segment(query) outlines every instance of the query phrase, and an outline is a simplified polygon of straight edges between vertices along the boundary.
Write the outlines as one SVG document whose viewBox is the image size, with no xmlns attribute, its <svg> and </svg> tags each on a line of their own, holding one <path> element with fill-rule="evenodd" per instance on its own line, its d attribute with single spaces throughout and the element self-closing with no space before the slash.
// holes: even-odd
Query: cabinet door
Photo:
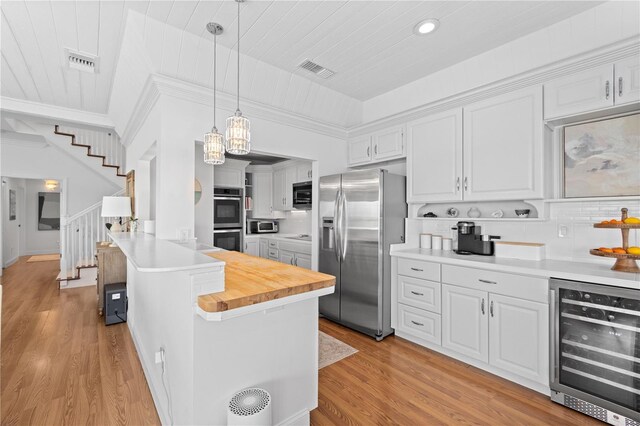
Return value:
<svg viewBox="0 0 640 426">
<path fill-rule="evenodd" d="M 623 60 L 619 61 L 614 64 L 615 70 L 615 94 L 614 92 L 616 106 L 640 101 L 640 59 L 637 55 Z"/>
<path fill-rule="evenodd" d="M 542 87 L 534 87 L 495 97 L 469 105 L 464 110 L 464 160 L 463 199 L 471 201 L 539 199 L 544 197 L 543 184 L 544 123 L 542 117 Z"/>
<path fill-rule="evenodd" d="M 379 161 L 402 157 L 404 154 L 404 127 L 395 127 L 382 132 L 378 132 L 373 135 L 371 139 L 371 144 L 373 148 L 373 161 Z"/>
<path fill-rule="evenodd" d="M 462 176 L 462 109 L 456 109 L 412 122 L 407 125 L 407 202 L 454 201 L 462 199 L 461 182 Z"/>
<path fill-rule="evenodd" d="M 279 253 L 279 261 L 290 265 L 294 265 L 295 254 L 292 252 L 284 250 L 280 250 Z"/>
<path fill-rule="evenodd" d="M 261 258 L 269 258 L 269 248 L 268 241 L 264 239 L 260 240 L 259 250 L 259 254 Z"/>
<path fill-rule="evenodd" d="M 284 199 L 283 210 L 288 211 L 292 210 L 293 206 L 293 185 L 296 180 L 297 172 L 296 166 L 292 166 L 285 169 L 284 189 L 283 193 Z"/>
<path fill-rule="evenodd" d="M 285 206 L 284 193 L 285 182 L 286 174 L 285 169 L 278 169 L 273 172 L 273 189 L 272 204 L 274 210 L 283 211 Z"/>
<path fill-rule="evenodd" d="M 348 146 L 348 160 L 349 166 L 351 166 L 368 163 L 372 160 L 371 143 L 371 138 L 368 136 L 362 138 L 349 141 Z"/>
<path fill-rule="evenodd" d="M 218 166 L 214 166 L 214 184 L 215 186 L 243 188 L 244 186 L 244 174 L 242 170 L 233 168 L 225 167 L 223 164 Z"/>
<path fill-rule="evenodd" d="M 268 218 L 272 217 L 272 192 L 273 188 L 272 179 L 272 173 L 268 172 L 253 172 L 253 185 L 254 189 L 253 194 L 253 218 Z"/>
<path fill-rule="evenodd" d="M 259 241 L 255 239 L 245 239 L 245 242 L 244 253 L 254 256 L 259 256 Z"/>
<path fill-rule="evenodd" d="M 306 182 L 311 180 L 312 178 L 312 168 L 311 163 L 303 163 L 305 164 L 298 165 L 297 168 L 297 175 L 296 182 Z"/>
<path fill-rule="evenodd" d="M 500 295 L 490 294 L 489 315 L 489 363 L 497 367 L 542 384 L 548 386 L 549 368 L 548 359 L 549 355 L 548 348 L 549 334 L 548 321 L 548 305 Z"/>
<path fill-rule="evenodd" d="M 478 360 L 488 362 L 488 323 L 487 319 L 488 307 L 488 293 L 482 291 L 443 284 L 442 289 L 442 346 Z"/>
<path fill-rule="evenodd" d="M 549 119 L 573 115 L 609 107 L 614 104 L 613 69 L 612 65 L 605 65 L 560 78 L 544 84 L 544 118 Z"/>
<path fill-rule="evenodd" d="M 295 265 L 303 268 L 310 269 L 311 269 L 311 256 L 306 254 L 299 253 L 295 253 Z"/>
</svg>

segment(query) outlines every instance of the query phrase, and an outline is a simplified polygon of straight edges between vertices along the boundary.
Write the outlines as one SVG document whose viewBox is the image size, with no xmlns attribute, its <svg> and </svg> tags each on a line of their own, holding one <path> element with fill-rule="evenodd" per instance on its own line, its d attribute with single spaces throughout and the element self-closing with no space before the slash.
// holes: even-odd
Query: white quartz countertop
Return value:
<svg viewBox="0 0 640 426">
<path fill-rule="evenodd" d="M 157 239 L 151 234 L 122 232 L 120 233 L 109 233 L 110 236 L 137 270 L 143 272 L 171 272 L 223 266 L 223 262 L 207 256 L 191 247 L 178 244 L 168 240 Z"/>
<path fill-rule="evenodd" d="M 405 248 L 401 245 L 394 245 L 391 250 L 391 256 L 435 262 L 440 263 L 503 272 L 546 278 L 555 278 L 595 283 L 640 290 L 640 274 L 612 271 L 608 265 L 547 259 L 540 261 L 536 261 L 500 258 L 493 256 L 467 255 L 459 255 L 451 251 L 447 251 L 415 248 Z"/>
<path fill-rule="evenodd" d="M 269 233 L 264 233 L 262 234 L 246 234 L 244 238 L 262 238 L 282 241 L 291 242 L 302 243 L 306 244 L 311 245 L 312 241 L 305 240 L 294 238 L 289 237 L 295 237 L 301 234 L 291 234 Z"/>
</svg>

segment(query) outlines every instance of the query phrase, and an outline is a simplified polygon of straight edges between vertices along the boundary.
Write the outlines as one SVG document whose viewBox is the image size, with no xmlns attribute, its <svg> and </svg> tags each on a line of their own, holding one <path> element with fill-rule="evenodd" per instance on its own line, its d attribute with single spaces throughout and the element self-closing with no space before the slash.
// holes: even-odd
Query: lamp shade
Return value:
<svg viewBox="0 0 640 426">
<path fill-rule="evenodd" d="M 103 197 L 101 217 L 131 217 L 131 197 L 106 196 Z"/>
</svg>

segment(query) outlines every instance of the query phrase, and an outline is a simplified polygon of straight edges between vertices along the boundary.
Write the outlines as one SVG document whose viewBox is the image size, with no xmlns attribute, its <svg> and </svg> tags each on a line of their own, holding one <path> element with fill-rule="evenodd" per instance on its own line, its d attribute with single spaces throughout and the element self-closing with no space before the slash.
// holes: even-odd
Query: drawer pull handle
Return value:
<svg viewBox="0 0 640 426">
<path fill-rule="evenodd" d="M 413 291 L 410 292 L 413 294 L 419 296 L 424 296 L 424 294 L 422 293 L 417 292 Z"/>
<path fill-rule="evenodd" d="M 483 316 L 485 313 L 485 299 L 483 298 L 481 302 L 481 312 Z"/>
<path fill-rule="evenodd" d="M 488 280 L 480 279 L 478 281 L 483 283 L 490 284 L 497 284 L 497 282 Z"/>
<path fill-rule="evenodd" d="M 421 272 L 423 272 L 423 269 L 412 267 L 411 266 L 411 270 Z"/>
<path fill-rule="evenodd" d="M 411 322 L 416 325 L 419 326 L 423 327 L 425 325 L 422 323 L 420 323 L 412 320 Z"/>
</svg>

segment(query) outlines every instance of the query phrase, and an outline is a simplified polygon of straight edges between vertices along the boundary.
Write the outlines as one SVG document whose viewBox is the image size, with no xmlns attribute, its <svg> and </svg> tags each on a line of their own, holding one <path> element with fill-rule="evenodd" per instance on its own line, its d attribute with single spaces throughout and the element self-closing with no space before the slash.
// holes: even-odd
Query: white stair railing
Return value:
<svg viewBox="0 0 640 426">
<path fill-rule="evenodd" d="M 61 217 L 61 240 L 60 279 L 78 278 L 78 268 L 95 266 L 95 261 L 96 243 L 108 240 L 107 233 L 106 223 L 113 223 L 118 219 L 110 217 L 101 217 L 102 201 L 101 201 L 72 216 Z M 116 197 L 124 194 L 124 190 L 122 190 L 115 194 Z"/>
<path fill-rule="evenodd" d="M 118 173 L 124 173 L 125 167 L 125 157 L 126 149 L 121 142 L 115 131 L 101 130 L 102 131 L 84 129 L 65 126 L 59 126 L 58 131 L 63 133 L 75 135 L 75 144 L 86 145 L 90 147 L 90 153 L 93 155 L 105 156 L 104 165 L 119 166 Z"/>
</svg>

